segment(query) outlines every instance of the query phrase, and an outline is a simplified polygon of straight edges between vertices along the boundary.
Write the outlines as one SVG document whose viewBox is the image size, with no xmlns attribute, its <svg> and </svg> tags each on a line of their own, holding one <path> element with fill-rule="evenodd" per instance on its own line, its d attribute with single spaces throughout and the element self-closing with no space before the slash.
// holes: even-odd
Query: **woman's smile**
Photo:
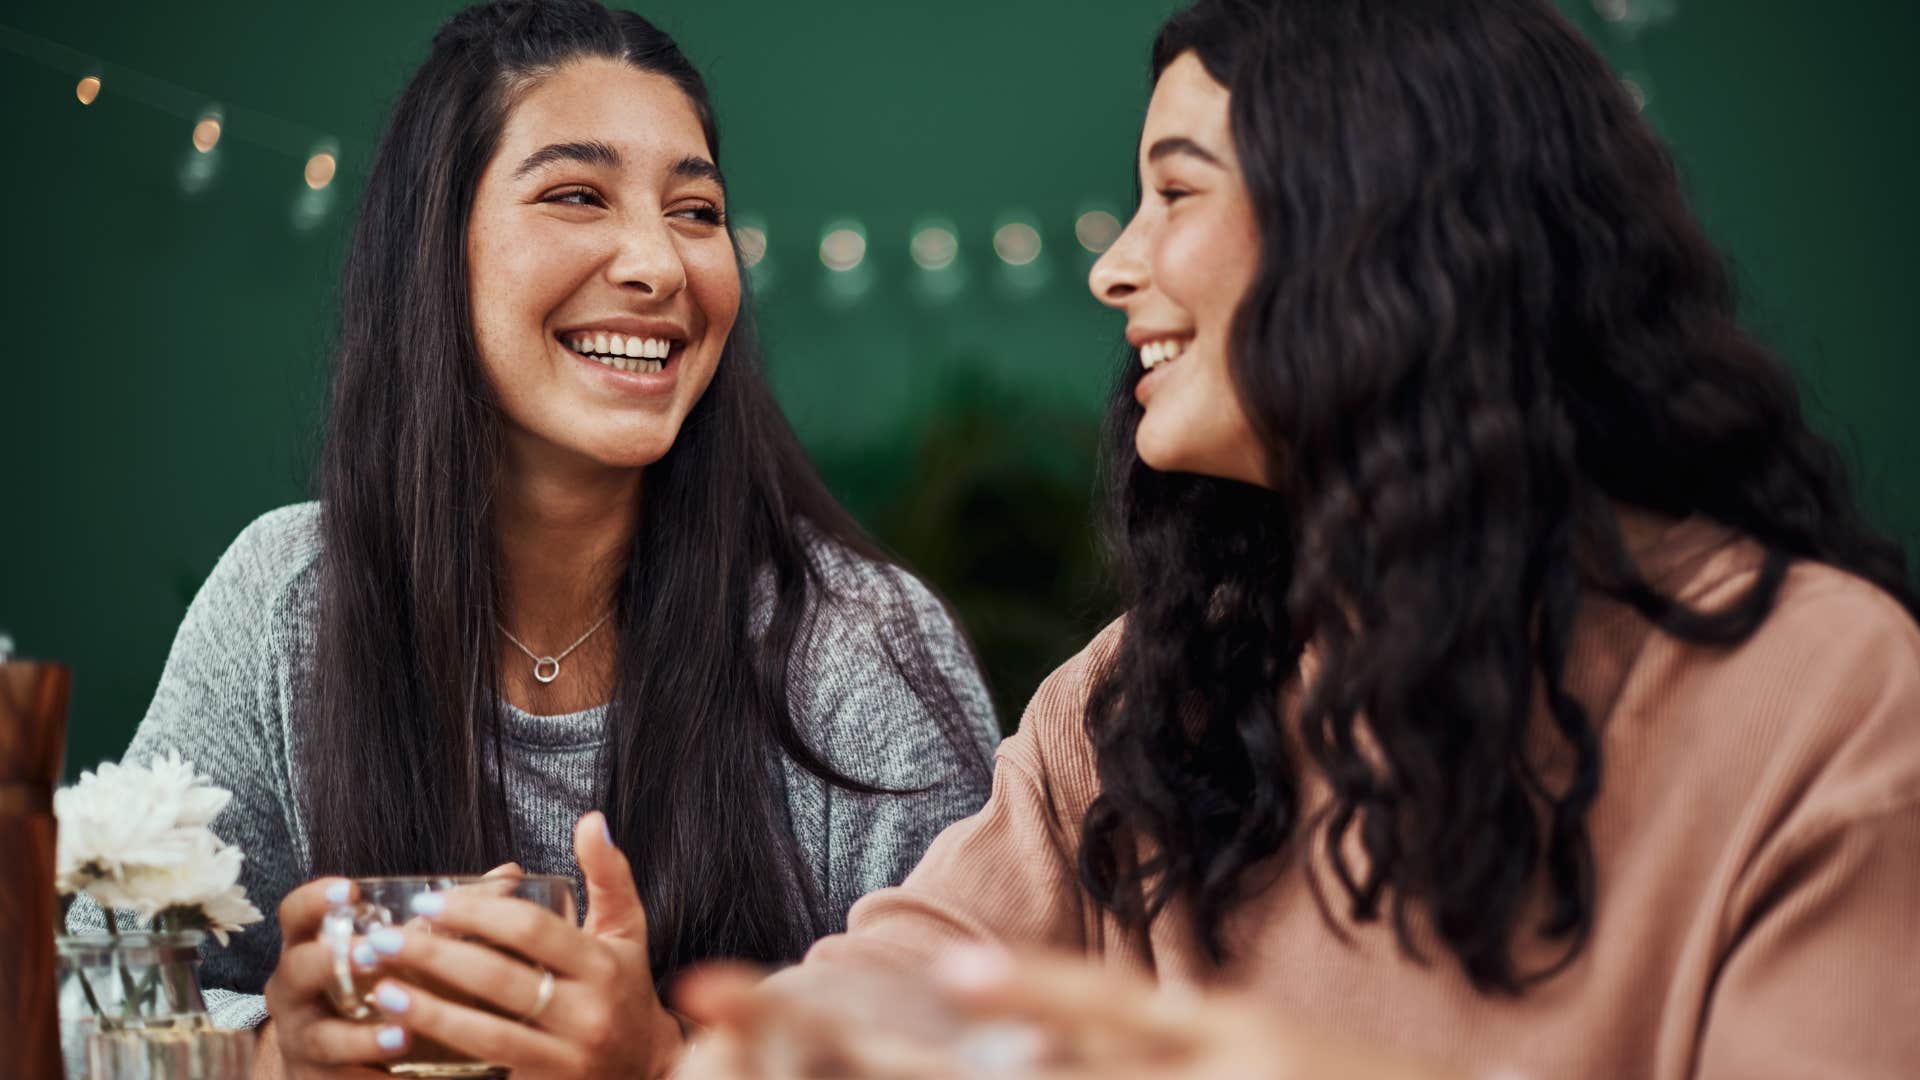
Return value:
<svg viewBox="0 0 1920 1080">
<path fill-rule="evenodd" d="M 628 318 L 614 318 L 573 325 L 554 333 L 557 344 L 574 360 L 582 364 L 589 377 L 618 393 L 645 396 L 670 396 L 674 389 L 681 361 L 688 351 L 689 336 L 686 330 L 671 321 Z"/>
</svg>

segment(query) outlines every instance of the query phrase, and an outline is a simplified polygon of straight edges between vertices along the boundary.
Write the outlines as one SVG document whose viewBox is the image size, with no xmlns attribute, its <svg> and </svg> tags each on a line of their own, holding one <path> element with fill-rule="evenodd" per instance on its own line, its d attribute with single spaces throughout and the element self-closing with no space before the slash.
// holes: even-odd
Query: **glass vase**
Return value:
<svg viewBox="0 0 1920 1080">
<path fill-rule="evenodd" d="M 67 1080 L 238 1080 L 251 1072 L 253 1033 L 221 1031 L 211 1025 L 197 978 L 198 950 L 204 936 L 199 930 L 168 933 L 132 933 L 65 936 L 56 938 L 58 999 L 62 1046 Z"/>
</svg>

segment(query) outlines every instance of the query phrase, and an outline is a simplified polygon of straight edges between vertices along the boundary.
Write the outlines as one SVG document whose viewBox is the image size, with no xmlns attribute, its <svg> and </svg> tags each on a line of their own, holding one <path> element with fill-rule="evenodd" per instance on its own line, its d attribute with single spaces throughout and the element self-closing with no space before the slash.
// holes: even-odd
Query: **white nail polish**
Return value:
<svg viewBox="0 0 1920 1080">
<path fill-rule="evenodd" d="M 410 998 L 404 991 L 391 984 L 382 984 L 376 991 L 376 1001 L 383 1010 L 390 1014 L 404 1014 L 410 1006 Z"/>
</svg>

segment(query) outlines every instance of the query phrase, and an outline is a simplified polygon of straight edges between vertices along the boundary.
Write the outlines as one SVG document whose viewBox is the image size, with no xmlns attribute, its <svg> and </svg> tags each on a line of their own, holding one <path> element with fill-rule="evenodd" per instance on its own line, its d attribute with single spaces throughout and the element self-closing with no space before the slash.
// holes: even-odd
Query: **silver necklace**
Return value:
<svg viewBox="0 0 1920 1080">
<path fill-rule="evenodd" d="M 560 662 L 569 655 L 596 632 L 610 619 L 613 612 L 609 611 L 573 643 L 556 655 L 542 656 L 536 654 L 515 636 L 502 624 L 496 621 L 496 625 L 506 637 L 530 659 L 534 661 L 533 676 L 541 684 L 551 684 L 560 675 Z"/>
</svg>

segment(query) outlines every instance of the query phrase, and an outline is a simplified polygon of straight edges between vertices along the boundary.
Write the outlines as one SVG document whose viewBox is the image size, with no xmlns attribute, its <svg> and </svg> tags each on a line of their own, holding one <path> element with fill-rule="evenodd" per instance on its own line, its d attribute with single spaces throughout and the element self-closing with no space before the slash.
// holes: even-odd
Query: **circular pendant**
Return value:
<svg viewBox="0 0 1920 1080">
<path fill-rule="evenodd" d="M 548 684 L 554 681 L 558 676 L 560 669 L 559 661 L 552 657 L 541 657 L 536 660 L 533 673 L 536 680 L 543 684 Z"/>
</svg>

